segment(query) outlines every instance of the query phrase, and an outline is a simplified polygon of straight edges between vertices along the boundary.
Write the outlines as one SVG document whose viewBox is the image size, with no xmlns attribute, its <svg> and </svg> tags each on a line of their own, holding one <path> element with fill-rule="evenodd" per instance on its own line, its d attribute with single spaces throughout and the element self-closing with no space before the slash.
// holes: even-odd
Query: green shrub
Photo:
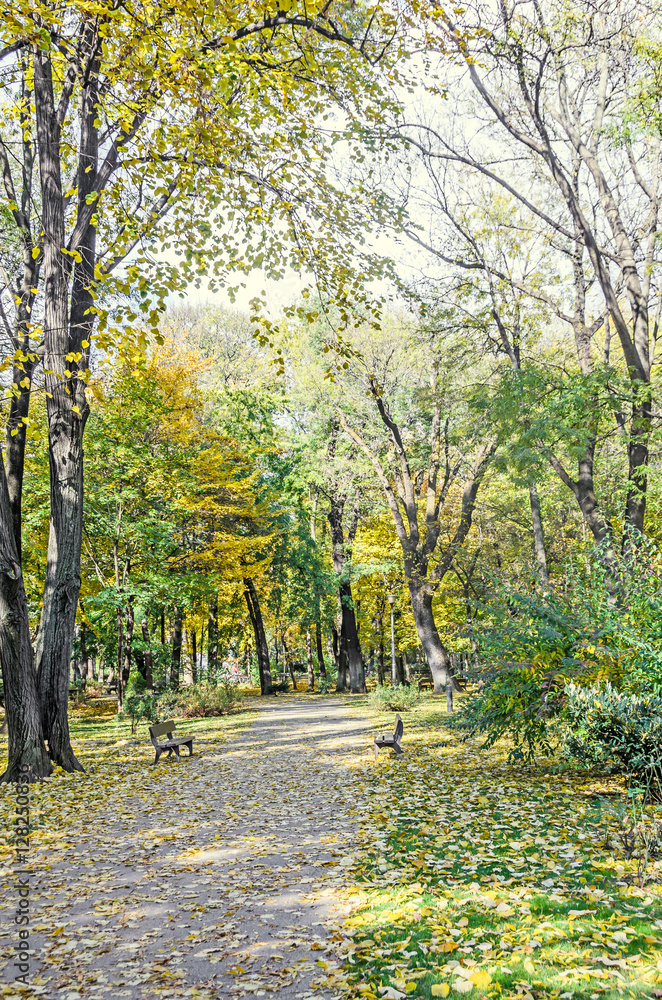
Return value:
<svg viewBox="0 0 662 1000">
<path fill-rule="evenodd" d="M 483 748 L 491 748 L 501 737 L 508 736 L 513 744 L 509 754 L 509 762 L 530 762 L 538 751 L 552 755 L 557 741 L 558 718 L 563 704 L 563 692 L 567 678 L 562 672 L 543 663 L 501 663 L 484 673 L 476 691 L 468 702 L 460 725 L 472 736 L 478 733 L 486 736 Z"/>
<path fill-rule="evenodd" d="M 227 714 L 237 709 L 241 700 L 242 696 L 235 686 L 227 683 L 212 685 L 206 682 L 201 682 L 190 687 L 179 690 L 173 699 L 172 693 L 167 693 L 160 705 L 160 716 L 167 701 L 168 708 L 172 710 L 172 714 L 184 718 L 193 718 L 217 716 Z"/>
<path fill-rule="evenodd" d="M 512 740 L 511 761 L 531 761 L 537 752 L 549 754 L 556 750 L 562 731 L 562 715 L 567 700 L 566 687 L 571 681 L 585 688 L 607 682 L 632 693 L 662 695 L 662 606 L 658 556 L 640 539 L 640 546 L 621 558 L 615 569 L 615 578 L 606 576 L 603 551 L 598 548 L 586 556 L 581 574 L 575 565 L 566 566 L 567 589 L 563 594 L 552 591 L 538 593 L 530 587 L 518 592 L 497 579 L 486 600 L 478 606 L 480 667 L 471 671 L 476 685 L 464 708 L 460 725 L 472 734 L 485 734 L 485 747 L 490 747 L 503 736 Z"/>
<path fill-rule="evenodd" d="M 585 688 L 572 684 L 566 686 L 567 702 L 565 713 L 568 726 L 563 745 L 564 753 L 587 765 L 625 774 L 632 791 L 637 790 L 649 798 L 660 798 L 662 790 L 662 699 L 653 695 L 641 696 L 626 694 L 618 691 L 609 683 Z"/>
<path fill-rule="evenodd" d="M 127 692 L 123 699 L 121 715 L 131 717 L 132 733 L 135 733 L 137 723 L 143 721 L 154 724 L 157 720 L 157 699 L 153 692 L 134 689 Z"/>
<path fill-rule="evenodd" d="M 377 710 L 408 711 L 415 707 L 421 700 L 421 695 L 415 688 L 400 685 L 393 688 L 379 687 L 368 696 L 369 705 Z"/>
</svg>

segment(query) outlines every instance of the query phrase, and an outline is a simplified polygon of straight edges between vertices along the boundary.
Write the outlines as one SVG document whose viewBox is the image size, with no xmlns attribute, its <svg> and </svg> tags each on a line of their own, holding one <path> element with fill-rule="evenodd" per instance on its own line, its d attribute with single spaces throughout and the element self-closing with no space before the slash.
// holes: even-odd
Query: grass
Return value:
<svg viewBox="0 0 662 1000">
<path fill-rule="evenodd" d="M 476 743 L 462 743 L 453 721 L 439 711 L 439 702 L 428 695 L 406 719 L 402 760 L 382 751 L 367 792 L 368 821 L 362 834 L 366 849 L 356 870 L 357 908 L 348 922 L 345 967 L 351 994 L 368 998 L 401 994 L 422 998 L 471 993 L 491 997 L 607 998 L 648 996 L 662 980 L 662 901 L 656 881 L 642 889 L 635 885 L 636 862 L 617 855 L 606 843 L 617 822 L 615 811 L 603 807 L 608 798 L 622 791 L 618 783 L 604 782 L 585 772 L 508 766 L 503 746 L 484 753 Z M 384 714 L 370 714 L 384 728 Z"/>
</svg>

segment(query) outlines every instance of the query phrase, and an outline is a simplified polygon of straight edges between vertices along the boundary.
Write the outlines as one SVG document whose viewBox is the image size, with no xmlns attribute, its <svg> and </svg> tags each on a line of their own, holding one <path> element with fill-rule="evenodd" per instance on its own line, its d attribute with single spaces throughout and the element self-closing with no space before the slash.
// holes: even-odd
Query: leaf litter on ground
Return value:
<svg viewBox="0 0 662 1000">
<path fill-rule="evenodd" d="M 185 721 L 180 728 L 195 735 L 194 757 L 153 763 L 154 752 L 144 726 L 131 738 L 128 722 L 116 722 L 112 701 L 83 704 L 71 712 L 73 745 L 87 772 L 67 775 L 58 769 L 53 778 L 30 788 L 31 957 L 28 989 L 13 979 L 14 934 L 8 920 L 2 929 L 1 956 L 6 964 L 3 997 L 40 996 L 55 1000 L 106 1000 L 111 997 L 151 1000 L 184 996 L 207 998 L 254 996 L 301 998 L 312 994 L 312 981 L 324 974 L 327 995 L 338 995 L 346 986 L 336 949 L 343 936 L 341 920 L 348 911 L 342 895 L 349 887 L 347 857 L 357 851 L 356 788 L 366 783 L 357 776 L 370 757 L 355 750 L 366 746 L 365 719 L 342 699 L 326 700 L 301 696 L 253 706 L 241 715 Z M 0 853 L 7 909 L 15 904 L 15 854 L 12 843 L 14 788 L 0 790 L 5 832 Z"/>
<path fill-rule="evenodd" d="M 441 714 L 439 702 L 429 695 L 406 720 L 402 759 L 382 751 L 374 765 L 365 803 L 369 819 L 362 831 L 364 853 L 352 872 L 357 880 L 353 914 L 346 923 L 351 942 L 344 961 L 350 995 L 367 1000 L 440 997 L 459 995 L 568 1000 L 649 996 L 662 981 L 662 901 L 654 862 L 651 867 L 652 882 L 643 889 L 633 884 L 637 860 L 616 856 L 607 842 L 617 820 L 600 806 L 601 797 L 619 789 L 587 773 L 508 765 L 506 747 L 484 751 L 474 742 L 459 739 L 452 718 Z M 372 713 L 376 729 L 385 728 L 385 716 Z"/>
</svg>

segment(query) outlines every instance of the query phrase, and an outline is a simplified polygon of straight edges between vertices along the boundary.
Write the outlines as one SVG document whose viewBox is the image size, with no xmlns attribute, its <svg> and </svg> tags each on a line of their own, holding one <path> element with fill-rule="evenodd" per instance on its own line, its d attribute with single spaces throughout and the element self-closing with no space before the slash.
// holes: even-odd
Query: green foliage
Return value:
<svg viewBox="0 0 662 1000">
<path fill-rule="evenodd" d="M 502 736 L 508 736 L 514 743 L 509 753 L 509 761 L 531 761 L 540 749 L 547 754 L 554 753 L 556 720 L 560 707 L 559 693 L 564 682 L 564 677 L 537 664 L 504 663 L 488 674 L 487 678 L 468 704 L 462 724 L 472 736 L 477 733 L 486 734 L 483 749 L 491 748 Z"/>
<path fill-rule="evenodd" d="M 639 549 L 620 558 L 610 551 L 610 567 L 605 569 L 605 552 L 596 549 L 581 571 L 571 565 L 566 572 L 569 585 L 565 595 L 550 591 L 543 594 L 521 593 L 504 586 L 497 586 L 481 610 L 483 621 L 480 644 L 481 663 L 477 688 L 467 706 L 463 723 L 471 733 L 484 733 L 488 748 L 503 736 L 512 739 L 511 760 L 532 760 L 536 752 L 553 753 L 557 745 L 559 717 L 566 704 L 566 687 L 570 680 L 585 686 L 604 681 L 626 691 L 656 695 L 662 692 L 662 644 L 658 564 L 643 540 Z"/>
<path fill-rule="evenodd" d="M 640 696 L 622 693 L 608 683 L 583 688 L 571 683 L 566 688 L 567 701 L 565 713 L 569 727 L 563 745 L 566 754 L 588 766 L 596 766 L 625 774 L 628 778 L 632 790 L 642 793 L 647 797 L 661 798 L 662 792 L 662 698 L 651 695 Z"/>
<path fill-rule="evenodd" d="M 373 709 L 395 711 L 410 711 L 421 701 L 421 695 L 415 688 L 399 685 L 393 688 L 389 688 L 381 686 L 374 691 L 370 693 L 368 700 L 370 705 Z"/>
<path fill-rule="evenodd" d="M 206 682 L 201 682 L 175 693 L 167 692 L 158 699 L 158 714 L 161 722 L 171 717 L 190 718 L 198 718 L 224 715 L 239 709 L 242 697 L 241 693 L 231 684 L 225 682 L 218 685 L 212 685 Z"/>
<path fill-rule="evenodd" d="M 146 690 L 144 679 L 137 673 L 132 673 L 124 695 L 120 717 L 131 717 L 132 733 L 135 732 L 137 724 L 142 721 L 154 724 L 157 720 L 157 696 L 151 691 Z"/>
<path fill-rule="evenodd" d="M 318 683 L 318 692 L 321 694 L 327 694 L 332 687 L 332 680 L 328 677 L 320 677 Z"/>
</svg>

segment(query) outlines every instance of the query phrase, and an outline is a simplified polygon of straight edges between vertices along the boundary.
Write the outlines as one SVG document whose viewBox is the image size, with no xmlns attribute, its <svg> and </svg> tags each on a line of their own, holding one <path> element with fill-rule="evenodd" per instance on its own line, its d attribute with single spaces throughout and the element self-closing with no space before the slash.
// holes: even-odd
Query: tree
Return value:
<svg viewBox="0 0 662 1000">
<path fill-rule="evenodd" d="M 153 326 L 167 292 L 210 269 L 217 278 L 282 258 L 280 250 L 288 241 L 295 264 L 305 266 L 327 258 L 330 284 L 347 285 L 349 271 L 338 255 L 333 265 L 333 235 L 315 240 L 304 219 L 313 202 L 326 213 L 324 169 L 305 168 L 295 154 L 304 138 L 316 145 L 322 162 L 326 151 L 313 126 L 322 97 L 331 87 L 355 100 L 362 89 L 343 86 L 343 51 L 359 68 L 372 48 L 373 19 L 352 35 L 341 15 L 333 21 L 328 5 L 293 4 L 288 11 L 270 11 L 252 0 L 203 13 L 184 4 L 149 13 L 141 5 L 43 2 L 3 22 L 0 55 L 6 67 L 0 157 L 11 222 L 21 255 L 16 284 L 5 285 L 15 318 L 7 326 L 14 372 L 14 391 L 6 450 L 7 504 L 0 517 L 14 532 L 16 553 L 28 409 L 35 367 L 43 356 L 51 473 L 51 524 L 37 657 L 42 727 L 51 758 L 68 770 L 79 768 L 69 742 L 66 688 L 79 586 L 83 493 L 83 434 L 89 410 L 85 392 L 94 324 L 99 314 L 106 323 L 99 293 L 132 296 L 119 314 L 133 323 L 135 296 L 139 297 Z M 7 643 L 7 650 L 23 650 L 28 660 L 3 666 L 7 686 L 34 667 L 27 646 Z M 184 257 L 178 265 L 152 254 L 156 241 Z M 356 232 L 356 217 L 338 212 L 335 224 Z M 236 244 L 224 225 L 237 212 L 240 221 Z M 13 728 L 18 692 L 9 699 L 9 726 Z M 272 166 L 283 159 L 290 164 L 276 179 Z M 42 756 L 39 748 L 27 752 L 33 763 Z M 7 776 L 22 762 L 12 757 Z M 339 48 L 325 61 L 327 46 Z"/>
<path fill-rule="evenodd" d="M 610 362 L 611 323 L 617 336 L 627 383 L 626 400 L 622 400 L 610 372 L 604 378 L 613 395 L 611 409 L 626 446 L 629 471 L 624 520 L 635 536 L 644 531 L 652 408 L 650 345 L 660 278 L 656 238 L 660 193 L 660 147 L 658 130 L 639 127 L 643 116 L 638 105 L 648 67 L 641 42 L 656 16 L 650 10 L 641 18 L 637 4 L 574 5 L 572 12 L 552 1 L 546 4 L 501 4 L 488 18 L 473 23 L 470 13 L 453 15 L 441 10 L 426 25 L 429 48 L 446 60 L 449 44 L 466 71 L 460 99 L 477 101 L 486 126 L 469 134 L 453 125 L 398 123 L 397 134 L 421 153 L 432 175 L 445 172 L 444 164 L 474 175 L 511 196 L 555 248 L 565 295 L 521 283 L 534 300 L 543 301 L 573 330 L 581 379 L 600 373 L 591 342 L 606 322 L 605 361 Z M 595 434 L 589 433 L 574 477 L 556 454 L 549 453 L 549 462 L 574 495 L 595 538 L 602 541 L 612 529 L 599 510 L 594 488 Z M 444 254 L 437 240 L 436 253 L 461 266 L 486 268 L 484 259 L 457 259 L 452 251 Z M 436 190 L 452 191 L 451 175 L 435 180 Z M 595 302 L 595 319 L 586 318 L 589 300 Z M 600 292 L 598 304 L 592 286 Z"/>
<path fill-rule="evenodd" d="M 352 366 L 353 380 L 369 396 L 374 408 L 372 414 L 362 413 L 364 427 L 358 430 L 354 419 L 339 409 L 341 426 L 370 461 L 390 509 L 403 553 L 405 579 L 409 591 L 417 632 L 432 672 L 436 692 L 443 690 L 451 678 L 450 657 L 440 638 L 433 614 L 433 596 L 470 532 L 477 494 L 496 448 L 496 440 L 473 441 L 470 422 L 460 430 L 458 416 L 462 406 L 460 399 L 445 394 L 440 373 L 449 360 L 439 348 L 428 349 L 424 332 L 419 339 L 410 336 L 409 343 L 397 323 L 375 343 L 367 335 L 357 338 Z M 402 422 L 408 426 L 409 447 L 393 405 L 402 405 Z M 406 352 L 409 379 L 398 373 L 398 364 L 403 364 L 402 352 Z M 416 394 L 423 404 L 414 417 L 411 411 Z M 451 437 L 452 422 L 458 422 L 455 441 Z M 427 441 L 418 436 L 425 427 Z M 415 421 L 416 436 L 410 430 Z M 454 395 L 461 387 L 453 385 Z M 458 488 L 463 479 L 461 496 Z"/>
</svg>

